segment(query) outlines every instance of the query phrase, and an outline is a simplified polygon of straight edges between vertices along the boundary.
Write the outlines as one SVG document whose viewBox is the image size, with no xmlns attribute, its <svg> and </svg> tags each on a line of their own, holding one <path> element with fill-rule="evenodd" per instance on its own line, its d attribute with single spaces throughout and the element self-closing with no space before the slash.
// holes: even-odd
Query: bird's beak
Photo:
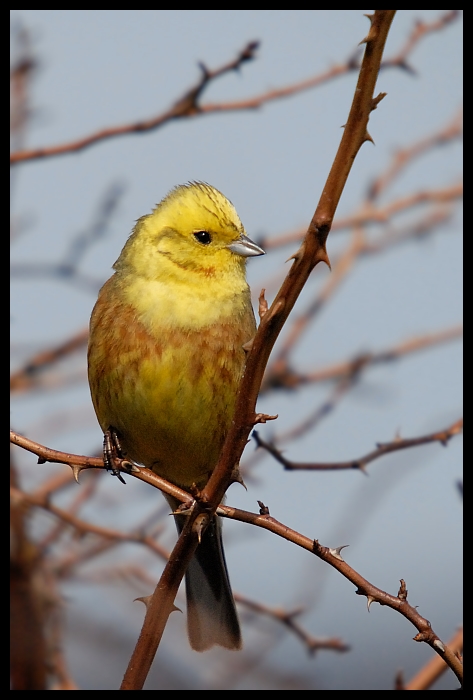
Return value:
<svg viewBox="0 0 473 700">
<path fill-rule="evenodd" d="M 242 234 L 237 240 L 226 246 L 232 252 L 243 257 L 248 257 L 257 256 L 265 254 L 265 252 L 262 248 L 257 245 L 249 238 L 246 235 Z"/>
</svg>

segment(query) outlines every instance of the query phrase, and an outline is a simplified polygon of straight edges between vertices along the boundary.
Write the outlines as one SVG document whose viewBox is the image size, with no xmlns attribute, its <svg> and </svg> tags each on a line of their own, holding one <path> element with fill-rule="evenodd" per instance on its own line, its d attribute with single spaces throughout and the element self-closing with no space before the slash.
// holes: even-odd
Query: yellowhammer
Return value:
<svg viewBox="0 0 473 700">
<path fill-rule="evenodd" d="M 246 363 L 243 345 L 253 337 L 256 327 L 245 272 L 247 257 L 261 255 L 265 252 L 249 239 L 234 207 L 219 191 L 205 183 L 193 182 L 173 189 L 150 214 L 139 219 L 114 266 L 115 272 L 102 288 L 91 316 L 88 362 L 89 383 L 94 407 L 102 430 L 116 433 L 126 457 L 148 467 L 167 480 L 183 488 L 204 486 L 216 464 L 234 413 L 237 389 Z M 226 568 L 218 519 L 214 518 L 188 567 L 186 578 L 188 632 L 191 646 L 199 652 L 217 644 L 230 649 L 241 649 L 240 628 Z M 176 518 L 178 529 L 182 529 L 184 515 Z M 173 511 L 177 504 L 171 497 L 167 497 Z"/>
</svg>

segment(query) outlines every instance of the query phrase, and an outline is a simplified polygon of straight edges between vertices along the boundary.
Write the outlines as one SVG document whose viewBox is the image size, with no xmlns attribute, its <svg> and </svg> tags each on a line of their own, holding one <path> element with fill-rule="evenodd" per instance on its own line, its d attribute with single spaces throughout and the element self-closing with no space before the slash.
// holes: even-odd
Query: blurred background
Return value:
<svg viewBox="0 0 473 700">
<path fill-rule="evenodd" d="M 262 287 L 271 303 L 312 216 L 338 146 L 351 103 L 368 22 L 361 11 L 12 10 L 11 15 L 11 144 L 13 153 L 70 144 L 104 129 L 135 124 L 166 112 L 201 79 L 202 66 L 212 71 L 234 60 L 250 41 L 260 42 L 253 59 L 209 82 L 198 104 L 224 107 L 167 122 L 160 127 L 97 140 L 85 149 L 15 162 L 11 174 L 11 425 L 14 430 L 50 448 L 81 454 L 99 455 L 102 437 L 91 403 L 86 378 L 86 329 L 94 302 L 137 218 L 149 212 L 173 186 L 195 179 L 210 182 L 233 201 L 250 237 L 267 249 L 267 256 L 249 261 L 248 274 L 255 302 Z M 361 457 L 383 442 L 426 435 L 450 427 L 462 415 L 462 287 L 461 186 L 462 18 L 449 10 L 400 10 L 392 23 L 376 88 L 388 94 L 371 116 L 369 128 L 375 144 L 365 143 L 354 164 L 326 247 L 333 267 L 316 267 L 273 351 L 257 409 L 280 417 L 258 428 L 258 434 L 294 462 L 341 462 Z M 393 610 L 373 604 L 369 613 L 351 583 L 309 553 L 265 531 L 227 519 L 224 524 L 228 568 L 235 593 L 256 603 L 289 612 L 301 608 L 297 621 L 308 635 L 305 642 L 273 615 L 239 604 L 245 645 L 241 654 L 215 649 L 202 655 L 191 651 L 185 634 L 185 614 L 173 613 L 147 682 L 146 689 L 392 689 L 399 670 L 407 682 L 434 654 L 428 646 L 411 641 L 417 630 Z M 342 556 L 368 581 L 395 595 L 403 577 L 410 599 L 445 643 L 462 622 L 461 436 L 455 435 L 445 447 L 436 442 L 390 454 L 369 464 L 365 470 L 288 471 L 252 439 L 242 458 L 247 490 L 233 484 L 227 495 L 227 504 L 255 512 L 262 500 L 276 519 L 329 547 L 350 544 Z M 66 465 L 40 464 L 32 454 L 13 447 L 14 485 L 31 498 L 49 494 L 50 502 L 86 523 L 130 534 L 127 542 L 68 527 L 58 516 L 25 499 L 13 533 L 35 550 L 44 590 L 50 592 L 44 617 L 53 688 L 118 689 L 141 626 L 145 609 L 133 599 L 152 593 L 164 560 L 148 546 L 130 540 L 146 533 L 169 551 L 176 537 L 164 500 L 154 489 L 127 476 L 125 486 L 101 471 L 82 472 L 78 487 Z M 448 670 L 433 688 L 455 689 L 459 682 Z M 310 651 L 314 639 L 337 648 Z M 263 96 L 247 110 L 241 103 Z M 285 97 L 272 92 L 292 86 Z"/>
</svg>

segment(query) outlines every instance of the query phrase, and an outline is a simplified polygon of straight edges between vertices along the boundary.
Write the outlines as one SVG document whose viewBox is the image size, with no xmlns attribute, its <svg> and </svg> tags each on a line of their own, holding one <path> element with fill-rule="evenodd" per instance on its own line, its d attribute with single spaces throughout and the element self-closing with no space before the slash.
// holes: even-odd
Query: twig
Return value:
<svg viewBox="0 0 473 700">
<path fill-rule="evenodd" d="M 445 447 L 450 439 L 461 432 L 463 427 L 463 419 L 460 419 L 446 429 L 415 438 L 405 439 L 398 437 L 393 441 L 388 443 L 377 443 L 376 449 L 359 458 L 341 462 L 320 463 L 314 462 L 303 463 L 287 460 L 273 443 L 264 441 L 255 430 L 253 435 L 259 447 L 263 447 L 287 470 L 309 470 L 316 471 L 356 469 L 365 471 L 367 464 L 389 453 L 434 442 L 439 442 Z"/>
<path fill-rule="evenodd" d="M 167 560 L 168 556 L 167 550 L 161 547 L 155 540 L 140 533 L 125 533 L 117 530 L 96 525 L 84 521 L 74 515 L 70 512 L 58 507 L 51 503 L 48 497 L 35 496 L 24 492 L 16 488 L 11 488 L 11 497 L 15 505 L 23 504 L 38 507 L 50 513 L 69 525 L 82 534 L 91 534 L 99 536 L 103 538 L 124 542 L 132 542 L 144 545 L 150 549 L 162 559 Z"/>
<path fill-rule="evenodd" d="M 183 96 L 176 101 L 173 107 L 150 119 L 114 127 L 105 128 L 80 139 L 55 146 L 19 151 L 11 154 L 10 159 L 11 164 L 79 151 L 101 141 L 113 137 L 153 130 L 175 119 L 225 111 L 235 111 L 255 109 L 268 102 L 287 97 L 319 85 L 336 77 L 358 69 L 358 63 L 354 56 L 343 64 L 336 65 L 324 72 L 308 79 L 282 88 L 274 89 L 245 100 L 223 103 L 200 105 L 199 99 L 203 91 L 211 81 L 227 72 L 238 70 L 245 61 L 252 60 L 259 42 L 250 42 L 239 54 L 236 59 L 213 71 L 208 70 L 201 62 L 202 76 L 195 86 L 186 91 Z M 398 67 L 404 69 L 408 68 L 407 58 L 419 41 L 430 32 L 436 31 L 455 19 L 458 15 L 458 11 L 450 11 L 432 23 L 417 23 L 408 41 L 395 57 L 383 61 L 381 68 Z M 414 71 L 409 65 L 409 71 Z"/>
<path fill-rule="evenodd" d="M 75 479 L 77 482 L 81 470 L 94 468 L 105 469 L 103 458 L 80 455 L 58 451 L 31 440 L 12 430 L 10 432 L 10 442 L 38 456 L 38 464 L 47 462 L 65 464 L 69 466 L 72 470 Z M 147 468 L 131 465 L 133 469 L 131 473 L 137 478 L 151 485 L 183 502 L 189 501 L 192 496 L 178 487 L 163 479 Z M 129 468 L 129 464 L 123 459 L 124 465 L 122 471 L 126 474 L 130 473 Z"/>
<path fill-rule="evenodd" d="M 438 678 L 446 671 L 448 667 L 441 657 L 436 655 L 428 662 L 424 666 L 403 688 L 405 690 L 428 690 Z M 455 654 L 461 654 L 463 647 L 463 630 L 461 627 L 452 638 L 447 643 L 448 648 Z"/>
<path fill-rule="evenodd" d="M 11 391 L 24 391 L 30 389 L 35 380 L 33 379 L 38 372 L 56 362 L 71 353 L 83 348 L 87 344 L 88 336 L 88 330 L 86 327 L 59 345 L 40 352 L 28 360 L 26 364 L 20 369 L 13 373 L 10 378 L 10 387 Z"/>
<path fill-rule="evenodd" d="M 463 183 L 457 183 L 436 189 L 422 190 L 406 196 L 398 198 L 382 207 L 375 207 L 368 201 L 353 214 L 333 221 L 331 232 L 338 232 L 355 227 L 378 223 L 388 223 L 392 217 L 398 214 L 403 214 L 407 211 L 425 203 L 440 204 L 447 204 L 463 197 Z M 259 237 L 258 242 L 267 252 L 286 245 L 299 242 L 305 233 L 304 229 L 298 229 L 271 238 Z"/>
<path fill-rule="evenodd" d="M 268 616 L 276 620 L 285 626 L 299 638 L 305 645 L 310 655 L 314 655 L 319 649 L 328 649 L 340 652 L 345 652 L 350 650 L 350 646 L 346 644 L 339 638 L 319 638 L 311 635 L 294 619 L 303 612 L 300 608 L 293 611 L 287 611 L 278 607 L 271 607 L 245 597 L 235 592 L 234 597 L 238 603 L 259 614 Z"/>
<path fill-rule="evenodd" d="M 429 347 L 434 347 L 438 344 L 458 339 L 463 336 L 463 325 L 457 325 L 450 328 L 414 337 L 390 347 L 374 352 L 366 352 L 355 355 L 353 358 L 333 364 L 311 372 L 303 373 L 297 373 L 287 366 L 282 373 L 272 374 L 269 370 L 263 386 L 265 390 L 272 388 L 283 388 L 292 389 L 301 384 L 324 382 L 336 380 L 342 377 L 351 377 L 355 371 L 358 374 L 369 367 L 374 365 L 392 362 L 406 355 L 423 350 Z"/>
<path fill-rule="evenodd" d="M 368 193 L 368 199 L 372 201 L 380 196 L 405 167 L 414 159 L 419 157 L 429 150 L 439 146 L 443 146 L 450 141 L 461 137 L 463 130 L 463 111 L 461 108 L 448 123 L 439 130 L 420 140 L 411 145 L 400 149 L 395 152 L 392 162 L 389 166 L 386 171 L 377 177 L 370 187 Z"/>
<path fill-rule="evenodd" d="M 257 514 L 221 505 L 218 510 L 220 515 L 261 527 L 311 552 L 334 568 L 357 587 L 356 594 L 366 596 L 368 605 L 368 611 L 372 603 L 376 602 L 383 606 L 387 606 L 398 612 L 411 622 L 418 629 L 418 634 L 414 637 L 414 641 L 428 643 L 452 670 L 461 682 L 463 678 L 463 667 L 455 652 L 442 642 L 432 628 L 430 622 L 419 614 L 416 608 L 407 603 L 407 589 L 405 583 L 401 578 L 401 585 L 396 597 L 376 587 L 365 579 L 343 560 L 340 553 L 344 546 L 332 548 L 321 545 L 317 540 L 313 540 L 288 527 L 267 514 Z"/>
</svg>

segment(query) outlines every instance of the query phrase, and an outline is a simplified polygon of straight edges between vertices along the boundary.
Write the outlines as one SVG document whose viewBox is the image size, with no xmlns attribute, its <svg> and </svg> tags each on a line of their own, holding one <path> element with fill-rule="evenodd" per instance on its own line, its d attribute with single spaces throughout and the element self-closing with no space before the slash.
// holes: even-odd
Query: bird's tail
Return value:
<svg viewBox="0 0 473 700">
<path fill-rule="evenodd" d="M 204 533 L 195 553 L 190 562 L 186 574 L 187 622 L 189 640 L 192 648 L 197 651 L 204 651 L 216 645 L 234 650 L 241 649 L 242 643 L 239 621 L 230 584 L 224 555 L 220 519 L 215 515 Z M 186 516 L 174 516 L 178 532 L 185 526 Z M 170 503 L 174 511 L 178 504 L 168 497 Z"/>
</svg>

